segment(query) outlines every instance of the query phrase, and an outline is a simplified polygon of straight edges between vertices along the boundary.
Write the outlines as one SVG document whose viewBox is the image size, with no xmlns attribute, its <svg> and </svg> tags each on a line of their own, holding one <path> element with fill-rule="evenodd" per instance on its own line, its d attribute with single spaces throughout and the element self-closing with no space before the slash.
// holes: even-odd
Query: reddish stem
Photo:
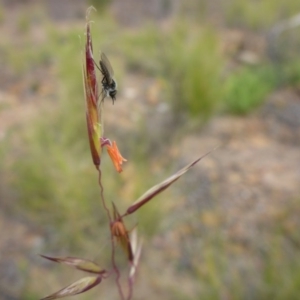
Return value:
<svg viewBox="0 0 300 300">
<path fill-rule="evenodd" d="M 107 216 L 109 220 L 109 225 L 112 222 L 111 215 L 109 210 L 106 204 L 104 196 L 104 190 L 101 180 L 101 172 L 100 168 L 98 168 L 98 172 L 99 176 L 98 177 L 98 181 L 100 188 L 101 192 L 101 196 L 102 204 L 106 212 Z"/>
<path fill-rule="evenodd" d="M 132 298 L 133 292 L 133 282 L 132 278 L 129 277 L 128 279 L 129 293 L 127 299 L 128 300 L 130 300 Z"/>
<path fill-rule="evenodd" d="M 115 258 L 115 247 L 114 238 L 111 230 L 112 218 L 109 210 L 106 204 L 104 196 L 104 190 L 101 179 L 101 171 L 99 167 L 98 171 L 99 173 L 98 182 L 100 187 L 101 193 L 101 197 L 102 203 L 107 215 L 109 222 L 110 231 L 111 239 L 112 254 L 112 258 L 111 258 L 114 271 L 116 275 L 116 284 L 118 288 L 119 294 L 122 300 L 125 300 L 125 297 L 121 286 L 120 279 L 121 275 L 116 263 Z"/>
<path fill-rule="evenodd" d="M 115 279 L 121 299 L 124 300 L 125 300 L 125 297 L 121 286 L 120 279 L 121 275 L 116 263 L 115 258 L 115 246 L 114 239 L 112 233 L 111 234 L 112 252 L 112 262 L 113 268 L 116 274 L 116 279 Z"/>
</svg>

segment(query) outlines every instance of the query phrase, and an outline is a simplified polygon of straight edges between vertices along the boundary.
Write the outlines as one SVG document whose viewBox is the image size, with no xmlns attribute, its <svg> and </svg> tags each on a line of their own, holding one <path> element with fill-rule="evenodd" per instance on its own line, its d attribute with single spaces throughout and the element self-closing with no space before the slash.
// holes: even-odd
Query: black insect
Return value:
<svg viewBox="0 0 300 300">
<path fill-rule="evenodd" d="M 101 83 L 102 83 L 102 90 L 103 96 L 102 101 L 106 97 L 111 97 L 113 104 L 116 99 L 117 89 L 117 84 L 115 80 L 113 79 L 114 73 L 110 63 L 107 57 L 104 53 L 101 53 L 101 58 L 99 63 L 100 67 L 97 66 L 97 63 L 96 65 L 98 69 L 99 69 L 103 76 Z"/>
</svg>

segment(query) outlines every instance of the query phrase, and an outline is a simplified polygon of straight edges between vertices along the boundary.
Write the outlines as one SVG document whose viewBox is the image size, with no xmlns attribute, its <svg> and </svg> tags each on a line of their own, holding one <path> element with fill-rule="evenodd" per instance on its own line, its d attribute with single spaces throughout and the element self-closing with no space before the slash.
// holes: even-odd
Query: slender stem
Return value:
<svg viewBox="0 0 300 300">
<path fill-rule="evenodd" d="M 132 298 L 133 292 L 133 282 L 132 278 L 129 277 L 128 280 L 129 293 L 128 294 L 127 300 L 130 300 Z"/>
<path fill-rule="evenodd" d="M 117 287 L 118 287 L 119 294 L 122 300 L 125 300 L 125 297 L 121 286 L 120 279 L 121 275 L 115 260 L 115 245 L 113 235 L 111 234 L 112 252 L 112 258 L 111 256 L 113 268 L 116 274 L 116 279 L 115 279 Z"/>
<path fill-rule="evenodd" d="M 106 204 L 104 196 L 104 190 L 101 179 L 101 171 L 99 167 L 98 172 L 98 182 L 100 187 L 101 193 L 101 199 L 102 203 L 107 215 L 109 221 L 109 225 L 112 221 L 112 220 L 110 212 Z"/>
<path fill-rule="evenodd" d="M 116 284 L 118 288 L 119 294 L 122 300 L 125 300 L 125 297 L 121 286 L 120 279 L 121 275 L 116 263 L 115 258 L 115 248 L 114 237 L 111 230 L 112 219 L 111 214 L 106 204 L 104 196 L 104 190 L 101 179 L 101 171 L 99 167 L 98 172 L 99 176 L 98 178 L 98 182 L 100 187 L 101 193 L 101 199 L 102 203 L 107 215 L 109 222 L 109 226 L 111 238 L 111 244 L 112 250 L 111 254 L 112 254 L 111 258 L 114 271 L 116 275 Z"/>
<path fill-rule="evenodd" d="M 126 212 L 124 214 L 120 216 L 120 219 L 122 219 L 130 214 Z"/>
</svg>

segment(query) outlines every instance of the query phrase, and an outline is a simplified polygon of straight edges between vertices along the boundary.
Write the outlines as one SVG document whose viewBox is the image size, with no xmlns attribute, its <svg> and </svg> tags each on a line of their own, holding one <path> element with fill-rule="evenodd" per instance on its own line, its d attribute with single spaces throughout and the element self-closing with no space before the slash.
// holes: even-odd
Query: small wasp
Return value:
<svg viewBox="0 0 300 300">
<path fill-rule="evenodd" d="M 102 101 L 103 101 L 105 97 L 111 97 L 113 104 L 116 99 L 117 89 L 117 84 L 115 80 L 113 79 L 114 73 L 110 63 L 107 57 L 104 53 L 101 53 L 100 66 L 99 68 L 95 62 L 95 64 L 102 74 L 103 76 L 101 83 L 102 83 L 102 93 L 104 93 Z"/>
</svg>

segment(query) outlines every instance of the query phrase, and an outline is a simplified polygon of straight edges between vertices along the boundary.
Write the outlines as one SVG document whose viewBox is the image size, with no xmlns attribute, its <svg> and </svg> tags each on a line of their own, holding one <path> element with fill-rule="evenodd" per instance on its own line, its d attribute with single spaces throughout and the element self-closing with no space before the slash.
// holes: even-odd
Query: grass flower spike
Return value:
<svg viewBox="0 0 300 300">
<path fill-rule="evenodd" d="M 97 169 L 99 169 L 101 158 L 101 145 L 100 140 L 102 136 L 103 127 L 102 124 L 101 111 L 101 107 L 102 103 L 98 103 L 99 101 L 99 96 L 98 87 L 94 62 L 93 55 L 93 50 L 89 24 L 88 22 L 86 32 L 85 59 L 85 66 L 83 66 L 83 74 L 85 95 L 86 107 L 86 118 L 88 131 L 88 135 L 93 162 Z"/>
<path fill-rule="evenodd" d="M 106 180 L 105 176 L 102 176 L 102 171 L 100 167 L 101 161 L 102 148 L 106 147 L 109 156 L 112 161 L 114 166 L 118 173 L 122 172 L 122 166 L 123 162 L 127 161 L 120 153 L 115 141 L 112 142 L 104 136 L 103 123 L 104 98 L 110 96 L 114 104 L 117 89 L 116 82 L 113 78 L 113 71 L 108 59 L 102 52 L 99 68 L 96 64 L 93 55 L 93 49 L 90 24 L 87 20 L 86 31 L 86 40 L 84 53 L 83 70 L 83 75 L 84 91 L 86 107 L 86 117 L 88 136 L 90 149 L 93 162 L 98 172 L 98 183 L 100 190 L 101 207 L 106 215 L 110 236 L 111 250 L 110 261 L 105 263 L 105 268 L 88 259 L 84 259 L 72 256 L 56 257 L 52 256 L 40 255 L 45 259 L 68 266 L 80 272 L 82 271 L 91 275 L 80 279 L 58 291 L 42 299 L 47 300 L 56 299 L 79 294 L 89 290 L 108 278 L 113 276 L 115 280 L 115 286 L 118 291 L 120 300 L 132 300 L 134 286 L 136 279 L 142 251 L 142 244 L 141 240 L 138 236 L 136 226 L 130 230 L 126 227 L 126 218 L 128 218 L 174 183 L 187 172 L 211 152 L 211 151 L 199 157 L 175 173 L 146 191 L 121 214 L 112 199 L 106 199 L 102 181 L 102 177 Z M 124 273 L 121 269 L 117 257 L 120 252 L 115 249 L 120 246 L 125 254 L 128 265 L 128 271 L 125 282 L 123 279 Z M 97 81 L 96 67 L 100 70 L 99 77 L 101 81 Z M 90 8 L 87 13 L 88 17 L 92 8 Z"/>
<path fill-rule="evenodd" d="M 106 146 L 109 155 L 116 169 L 119 173 L 122 172 L 122 164 L 125 160 L 121 155 L 118 149 L 115 140 L 112 144 L 109 139 L 103 137 L 103 121 L 102 117 L 104 100 L 100 98 L 99 88 L 97 80 L 95 64 L 93 56 L 93 49 L 89 23 L 87 23 L 86 32 L 85 57 L 85 66 L 83 66 L 83 74 L 85 95 L 86 107 L 86 117 L 90 149 L 94 165 L 98 169 L 99 169 L 101 158 L 102 147 Z M 102 91 L 102 93 L 106 91 Z"/>
</svg>

